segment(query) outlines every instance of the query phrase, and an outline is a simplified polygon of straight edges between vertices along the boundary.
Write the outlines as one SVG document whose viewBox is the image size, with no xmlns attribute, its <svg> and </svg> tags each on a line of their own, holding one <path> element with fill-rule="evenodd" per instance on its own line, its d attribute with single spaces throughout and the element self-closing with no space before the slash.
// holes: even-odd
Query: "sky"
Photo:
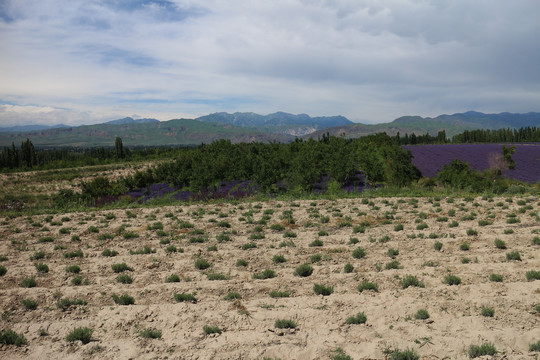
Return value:
<svg viewBox="0 0 540 360">
<path fill-rule="evenodd" d="M 0 0 L 0 126 L 28 124 L 90 124 L 131 116 L 135 118 L 147 117 L 159 119 L 192 118 L 216 112 L 253 112 L 265 114 L 281 111 L 319 116 L 343 115 L 353 121 L 367 123 L 389 122 L 402 115 L 434 116 L 474 110 L 490 113 L 540 111 L 540 0 L 232 0 Z"/>
</svg>

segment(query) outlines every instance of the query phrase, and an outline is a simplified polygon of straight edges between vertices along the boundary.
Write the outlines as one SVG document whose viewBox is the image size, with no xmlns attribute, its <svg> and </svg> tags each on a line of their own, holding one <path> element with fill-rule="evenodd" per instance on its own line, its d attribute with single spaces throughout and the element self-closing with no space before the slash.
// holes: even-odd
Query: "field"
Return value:
<svg viewBox="0 0 540 360">
<path fill-rule="evenodd" d="M 540 341 L 540 243 L 539 200 L 535 198 L 394 198 L 256 202 L 192 205 L 4 218 L 0 226 L 0 265 L 7 271 L 0 278 L 1 330 L 11 330 L 24 336 L 27 346 L 0 345 L 1 358 L 204 359 L 329 359 L 347 354 L 354 359 L 382 359 L 410 348 L 424 359 L 467 359 L 471 346 L 492 343 L 499 353 L 495 358 L 534 359 L 539 355 L 528 347 Z"/>
<path fill-rule="evenodd" d="M 414 157 L 412 161 L 425 177 L 434 177 L 444 164 L 449 164 L 454 158 L 469 163 L 472 170 L 481 171 L 489 169 L 491 165 L 490 161 L 496 163 L 496 158 L 502 155 L 502 144 L 448 144 L 444 145 L 415 145 L 403 146 L 411 151 Z M 522 143 L 520 144 L 506 144 L 506 146 L 515 146 L 516 150 L 512 157 L 516 164 L 515 170 L 508 170 L 504 172 L 504 176 L 512 179 L 532 183 L 540 181 L 540 143 Z"/>
</svg>

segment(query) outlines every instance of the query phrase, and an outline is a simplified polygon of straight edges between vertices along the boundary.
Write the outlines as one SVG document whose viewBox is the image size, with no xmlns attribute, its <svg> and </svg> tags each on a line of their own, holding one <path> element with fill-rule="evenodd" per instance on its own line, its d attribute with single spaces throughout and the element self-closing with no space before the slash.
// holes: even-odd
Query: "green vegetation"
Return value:
<svg viewBox="0 0 540 360">
<path fill-rule="evenodd" d="M 69 333 L 66 338 L 66 341 L 71 342 L 77 341 L 81 341 L 84 345 L 90 342 L 93 331 L 92 329 L 85 327 L 79 327 L 81 328 L 76 328 Z"/>
<path fill-rule="evenodd" d="M 475 358 L 487 355 L 495 355 L 497 352 L 494 345 L 491 343 L 485 343 L 481 345 L 472 345 L 469 347 L 468 354 L 470 358 Z"/>
</svg>

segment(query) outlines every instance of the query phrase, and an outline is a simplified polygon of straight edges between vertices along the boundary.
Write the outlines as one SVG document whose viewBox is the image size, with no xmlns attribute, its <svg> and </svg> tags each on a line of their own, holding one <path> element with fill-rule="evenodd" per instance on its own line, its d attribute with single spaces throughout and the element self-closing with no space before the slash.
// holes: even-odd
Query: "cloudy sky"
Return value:
<svg viewBox="0 0 540 360">
<path fill-rule="evenodd" d="M 277 111 L 318 115 L 343 115 L 354 121 L 370 123 L 390 121 L 401 115 L 433 116 L 470 110 L 489 112 L 519 112 L 540 111 L 540 1 L 534 0 L 252 0 L 0 0 L 0 126 L 28 123 L 57 124 L 95 123 L 127 116 L 152 117 L 162 120 L 184 117 L 194 117 L 220 111 L 249 111 L 265 114 Z"/>
</svg>

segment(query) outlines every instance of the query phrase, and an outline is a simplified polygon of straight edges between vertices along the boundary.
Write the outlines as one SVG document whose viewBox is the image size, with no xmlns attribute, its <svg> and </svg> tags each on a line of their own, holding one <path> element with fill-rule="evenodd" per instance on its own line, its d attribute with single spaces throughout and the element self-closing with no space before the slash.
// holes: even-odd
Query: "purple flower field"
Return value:
<svg viewBox="0 0 540 360">
<path fill-rule="evenodd" d="M 502 154 L 502 144 L 446 144 L 442 145 L 412 145 L 404 146 L 405 149 L 410 149 L 414 157 L 412 161 L 425 177 L 434 177 L 444 164 L 448 164 L 455 159 L 468 162 L 471 168 L 478 171 L 487 170 L 494 163 L 496 158 Z M 512 157 L 516 163 L 515 170 L 505 170 L 502 175 L 508 178 L 531 183 L 539 182 L 540 178 L 540 143 L 522 143 L 520 144 L 504 144 L 507 146 L 515 146 L 516 150 Z"/>
</svg>

